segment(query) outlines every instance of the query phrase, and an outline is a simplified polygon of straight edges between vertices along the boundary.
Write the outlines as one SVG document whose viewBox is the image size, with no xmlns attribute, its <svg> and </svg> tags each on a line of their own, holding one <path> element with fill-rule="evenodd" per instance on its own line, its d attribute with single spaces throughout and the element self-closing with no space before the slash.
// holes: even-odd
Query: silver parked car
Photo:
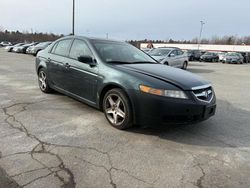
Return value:
<svg viewBox="0 0 250 188">
<path fill-rule="evenodd" d="M 49 46 L 52 42 L 42 42 L 36 45 L 32 46 L 31 46 L 28 48 L 27 48 L 26 52 L 27 54 L 31 54 L 35 56 L 36 56 L 38 52 L 44 49 Z"/>
<path fill-rule="evenodd" d="M 223 63 L 231 63 L 236 64 L 240 63 L 238 64 L 243 64 L 244 60 L 244 57 L 239 53 L 227 53 L 224 58 L 222 62 Z"/>
<path fill-rule="evenodd" d="M 187 69 L 188 63 L 188 55 L 181 50 L 182 49 L 177 48 L 173 48 L 167 47 L 169 48 L 163 47 L 165 48 L 157 48 L 150 51 L 149 54 L 152 57 L 160 63 L 163 64 L 178 68 Z"/>
</svg>

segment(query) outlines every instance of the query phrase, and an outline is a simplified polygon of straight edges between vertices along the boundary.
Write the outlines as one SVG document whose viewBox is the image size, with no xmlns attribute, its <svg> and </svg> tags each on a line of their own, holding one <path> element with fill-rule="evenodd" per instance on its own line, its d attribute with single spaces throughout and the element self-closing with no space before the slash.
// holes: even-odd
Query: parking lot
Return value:
<svg viewBox="0 0 250 188">
<path fill-rule="evenodd" d="M 250 89 L 250 64 L 237 65 L 213 63 L 190 62 L 188 71 L 195 73 L 211 81 L 217 94 L 217 114 L 207 121 L 192 125 L 174 125 L 162 127 L 155 125 L 150 128 L 135 127 L 126 131 L 119 131 L 110 126 L 102 113 L 84 104 L 63 95 L 56 93 L 48 95 L 44 94 L 39 90 L 35 70 L 34 57 L 26 55 L 6 52 L 0 49 L 0 173 L 0 187 L 61 187 L 200 187 L 250 187 Z"/>
</svg>

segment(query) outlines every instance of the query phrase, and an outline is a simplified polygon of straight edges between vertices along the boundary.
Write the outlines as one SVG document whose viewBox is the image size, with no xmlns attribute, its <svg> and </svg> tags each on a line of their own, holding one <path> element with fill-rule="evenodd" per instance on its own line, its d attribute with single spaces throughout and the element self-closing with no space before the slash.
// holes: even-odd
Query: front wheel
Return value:
<svg viewBox="0 0 250 188">
<path fill-rule="evenodd" d="M 48 79 L 46 71 L 46 69 L 42 68 L 40 70 L 39 68 L 38 77 L 39 88 L 40 88 L 42 92 L 47 93 L 51 93 L 52 90 L 49 86 Z"/>
<path fill-rule="evenodd" d="M 114 127 L 121 130 L 126 129 L 132 126 L 132 109 L 129 101 L 128 98 L 123 90 L 121 89 L 116 88 L 109 91 L 105 94 L 103 102 L 103 110 L 105 114 L 105 116 L 109 123 Z"/>
</svg>

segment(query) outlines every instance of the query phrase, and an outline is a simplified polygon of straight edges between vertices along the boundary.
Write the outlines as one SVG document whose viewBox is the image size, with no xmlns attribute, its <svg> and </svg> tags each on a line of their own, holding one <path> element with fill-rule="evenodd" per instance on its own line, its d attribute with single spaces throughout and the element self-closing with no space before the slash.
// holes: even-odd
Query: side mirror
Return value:
<svg viewBox="0 0 250 188">
<path fill-rule="evenodd" d="M 172 53 L 168 56 L 171 57 L 175 57 L 175 54 Z"/>
<path fill-rule="evenodd" d="M 90 65 L 90 67 L 92 67 L 96 66 L 96 60 L 89 56 L 79 56 L 78 59 L 78 61 L 86 64 Z"/>
</svg>

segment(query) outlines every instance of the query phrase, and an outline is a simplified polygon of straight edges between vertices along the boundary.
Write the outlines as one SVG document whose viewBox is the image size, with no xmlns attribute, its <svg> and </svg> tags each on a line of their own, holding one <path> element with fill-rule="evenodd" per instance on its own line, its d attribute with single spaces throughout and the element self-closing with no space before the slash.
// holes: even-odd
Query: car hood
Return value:
<svg viewBox="0 0 250 188">
<path fill-rule="evenodd" d="M 159 61 L 166 58 L 166 56 L 150 56 L 153 58 L 158 61 Z"/>
<path fill-rule="evenodd" d="M 193 87 L 195 87 L 209 84 L 210 83 L 199 76 L 189 72 L 179 69 L 160 64 L 124 64 L 120 65 L 116 65 L 122 69 L 124 69 L 142 74 L 158 79 L 159 79 L 172 84 L 184 90 L 192 90 Z"/>
</svg>

